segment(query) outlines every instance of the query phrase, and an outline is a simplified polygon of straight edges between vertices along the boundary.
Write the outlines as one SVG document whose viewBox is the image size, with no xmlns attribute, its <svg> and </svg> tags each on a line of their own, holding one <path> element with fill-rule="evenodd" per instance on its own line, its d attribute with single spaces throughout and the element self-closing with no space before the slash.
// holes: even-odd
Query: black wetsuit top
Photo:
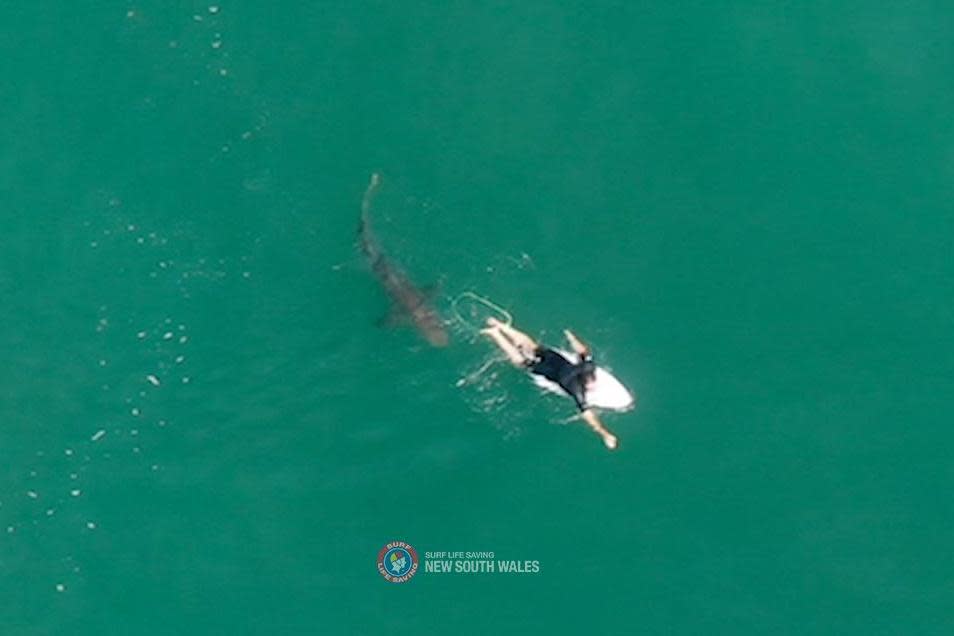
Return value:
<svg viewBox="0 0 954 636">
<path fill-rule="evenodd" d="M 586 384 L 595 372 L 595 366 L 590 355 L 581 356 L 580 361 L 575 364 L 571 362 L 558 352 L 542 346 L 535 351 L 536 358 L 527 364 L 527 369 L 532 373 L 540 375 L 557 384 L 573 399 L 581 412 L 588 408 L 586 401 Z"/>
</svg>

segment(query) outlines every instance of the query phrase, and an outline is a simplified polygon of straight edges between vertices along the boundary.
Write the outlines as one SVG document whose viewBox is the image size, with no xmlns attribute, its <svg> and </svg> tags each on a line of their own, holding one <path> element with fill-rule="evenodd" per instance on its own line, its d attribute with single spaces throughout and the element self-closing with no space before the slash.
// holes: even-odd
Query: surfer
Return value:
<svg viewBox="0 0 954 636">
<path fill-rule="evenodd" d="M 564 330 L 564 335 L 579 359 L 574 362 L 560 352 L 537 343 L 526 334 L 491 316 L 481 333 L 490 337 L 505 354 L 513 365 L 525 369 L 531 374 L 556 385 L 560 391 L 573 399 L 583 418 L 594 432 L 601 436 L 605 446 L 612 451 L 618 445 L 617 437 L 605 428 L 587 401 L 587 389 L 594 380 L 596 369 L 590 349 L 569 330 Z"/>
</svg>

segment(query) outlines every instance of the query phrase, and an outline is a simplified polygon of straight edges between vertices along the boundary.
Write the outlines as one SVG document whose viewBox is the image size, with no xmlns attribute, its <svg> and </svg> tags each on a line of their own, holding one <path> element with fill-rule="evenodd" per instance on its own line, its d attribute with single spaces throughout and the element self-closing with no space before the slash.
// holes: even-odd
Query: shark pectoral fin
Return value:
<svg viewBox="0 0 954 636">
<path fill-rule="evenodd" d="M 377 326 L 384 328 L 390 328 L 394 327 L 407 326 L 411 324 L 411 316 L 407 311 L 397 305 L 393 305 L 388 313 L 377 321 Z"/>
</svg>

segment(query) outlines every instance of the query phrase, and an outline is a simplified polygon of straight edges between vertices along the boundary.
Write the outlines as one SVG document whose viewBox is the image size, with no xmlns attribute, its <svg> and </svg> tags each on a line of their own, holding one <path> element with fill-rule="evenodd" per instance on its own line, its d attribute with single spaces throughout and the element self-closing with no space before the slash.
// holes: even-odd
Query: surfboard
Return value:
<svg viewBox="0 0 954 636">
<path fill-rule="evenodd" d="M 588 384 L 586 392 L 586 399 L 590 406 L 604 409 L 618 411 L 626 411 L 632 409 L 635 404 L 635 398 L 621 382 L 607 370 L 597 365 L 593 380 Z M 566 392 L 557 384 L 539 375 L 531 374 L 532 379 L 539 387 L 551 392 L 566 396 Z M 553 349 L 573 364 L 577 363 L 579 359 L 577 354 L 560 349 Z"/>
</svg>

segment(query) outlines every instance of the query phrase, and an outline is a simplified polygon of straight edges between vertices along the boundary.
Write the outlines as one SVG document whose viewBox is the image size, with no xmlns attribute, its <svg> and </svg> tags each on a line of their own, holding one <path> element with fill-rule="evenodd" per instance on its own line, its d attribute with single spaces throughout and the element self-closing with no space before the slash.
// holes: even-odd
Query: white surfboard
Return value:
<svg viewBox="0 0 954 636">
<path fill-rule="evenodd" d="M 593 380 L 587 385 L 586 394 L 586 401 L 591 406 L 604 409 L 618 411 L 626 411 L 632 409 L 636 403 L 633 396 L 619 380 L 608 371 L 601 367 L 597 366 Z M 536 374 L 530 374 L 536 384 L 545 390 L 565 396 L 566 392 L 556 383 Z M 553 349 L 573 364 L 577 363 L 579 359 L 577 354 L 558 349 Z"/>
</svg>

